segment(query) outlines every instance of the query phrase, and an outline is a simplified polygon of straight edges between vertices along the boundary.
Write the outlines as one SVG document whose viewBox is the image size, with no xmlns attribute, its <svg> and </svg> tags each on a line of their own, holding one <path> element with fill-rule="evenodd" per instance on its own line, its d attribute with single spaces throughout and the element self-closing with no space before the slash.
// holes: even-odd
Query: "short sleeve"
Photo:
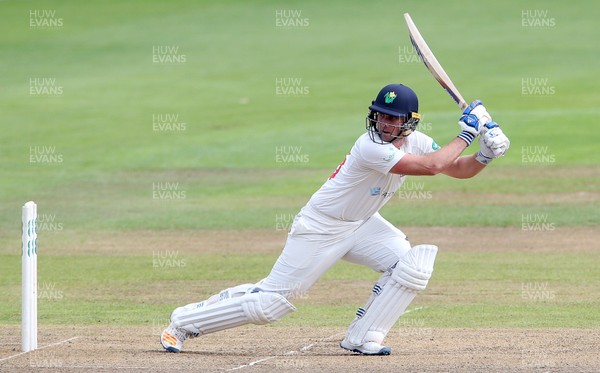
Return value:
<svg viewBox="0 0 600 373">
<path fill-rule="evenodd" d="M 365 167 L 375 170 L 383 174 L 387 174 L 394 165 L 404 156 L 405 152 L 397 148 L 391 144 L 378 144 L 370 141 L 368 142 L 363 142 L 362 146 L 360 149 L 360 157 L 363 162 Z"/>
<path fill-rule="evenodd" d="M 439 150 L 441 147 L 436 143 L 434 139 L 427 135 L 420 132 L 415 132 L 408 138 L 410 144 L 407 153 L 419 155 L 424 155 Z"/>
</svg>

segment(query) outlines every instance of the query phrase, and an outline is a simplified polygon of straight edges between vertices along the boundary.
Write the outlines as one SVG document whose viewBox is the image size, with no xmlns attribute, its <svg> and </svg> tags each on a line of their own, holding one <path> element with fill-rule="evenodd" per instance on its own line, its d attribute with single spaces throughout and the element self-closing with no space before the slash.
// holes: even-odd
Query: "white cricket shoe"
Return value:
<svg viewBox="0 0 600 373">
<path fill-rule="evenodd" d="M 163 348 L 169 352 L 178 353 L 180 352 L 183 346 L 183 343 L 191 334 L 182 328 L 178 328 L 170 324 L 162 333 L 160 338 Z"/>
<path fill-rule="evenodd" d="M 382 345 L 376 342 L 367 342 L 359 346 L 352 345 L 345 339 L 339 343 L 341 348 L 357 353 L 368 355 L 391 355 L 391 348 Z"/>
</svg>

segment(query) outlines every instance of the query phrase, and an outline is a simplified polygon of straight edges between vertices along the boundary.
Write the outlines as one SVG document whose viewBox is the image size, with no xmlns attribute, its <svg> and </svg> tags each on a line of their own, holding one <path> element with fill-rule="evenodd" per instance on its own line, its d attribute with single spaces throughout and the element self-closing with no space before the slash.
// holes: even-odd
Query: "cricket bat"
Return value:
<svg viewBox="0 0 600 373">
<path fill-rule="evenodd" d="M 448 93 L 463 111 L 468 105 L 456 87 L 442 67 L 425 41 L 408 13 L 404 13 L 404 17 L 408 27 L 410 40 L 420 58 L 432 75 L 438 82 Z"/>
</svg>

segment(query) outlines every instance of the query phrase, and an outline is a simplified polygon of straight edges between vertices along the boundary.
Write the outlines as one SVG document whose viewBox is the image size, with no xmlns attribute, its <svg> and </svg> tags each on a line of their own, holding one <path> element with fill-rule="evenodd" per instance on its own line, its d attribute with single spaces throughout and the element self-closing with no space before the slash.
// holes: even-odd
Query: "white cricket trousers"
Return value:
<svg viewBox="0 0 600 373">
<path fill-rule="evenodd" d="M 256 284 L 262 290 L 281 294 L 289 300 L 305 295 L 310 287 L 332 266 L 340 259 L 367 266 L 377 272 L 384 272 L 392 267 L 411 247 L 406 235 L 377 213 L 367 220 L 359 222 L 341 222 L 321 214 L 307 204 L 296 217 L 288 235 L 284 249 L 267 277 Z"/>
</svg>

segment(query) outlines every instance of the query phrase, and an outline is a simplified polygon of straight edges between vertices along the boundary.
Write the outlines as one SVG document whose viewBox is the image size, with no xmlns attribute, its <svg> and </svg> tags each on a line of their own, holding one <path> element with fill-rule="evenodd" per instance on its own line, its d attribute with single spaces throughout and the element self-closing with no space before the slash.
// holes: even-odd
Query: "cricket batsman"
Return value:
<svg viewBox="0 0 600 373">
<path fill-rule="evenodd" d="M 358 138 L 350 152 L 328 179 L 295 217 L 282 252 L 268 276 L 254 284 L 245 284 L 226 289 L 201 302 L 177 308 L 172 312 L 169 325 L 161 334 L 161 345 L 169 352 L 180 352 L 185 340 L 250 323 L 264 324 L 276 321 L 296 310 L 290 301 L 303 294 L 335 263 L 341 259 L 366 266 L 381 274 L 364 307 L 359 308 L 340 345 L 344 349 L 364 355 L 389 355 L 392 349 L 383 344 L 387 334 L 419 292 L 425 289 L 432 274 L 438 248 L 430 244 L 412 246 L 404 233 L 382 217 L 378 212 L 394 195 L 409 175 L 444 175 L 461 179 L 474 177 L 493 160 L 505 154 L 511 143 L 478 99 L 464 110 L 458 122 L 460 133 L 442 148 L 430 137 L 416 130 L 420 118 L 417 96 L 413 90 L 401 84 L 390 84 L 382 88 L 370 106 L 366 121 L 366 132 Z M 471 155 L 461 155 L 478 136 L 479 151 Z"/>
</svg>

